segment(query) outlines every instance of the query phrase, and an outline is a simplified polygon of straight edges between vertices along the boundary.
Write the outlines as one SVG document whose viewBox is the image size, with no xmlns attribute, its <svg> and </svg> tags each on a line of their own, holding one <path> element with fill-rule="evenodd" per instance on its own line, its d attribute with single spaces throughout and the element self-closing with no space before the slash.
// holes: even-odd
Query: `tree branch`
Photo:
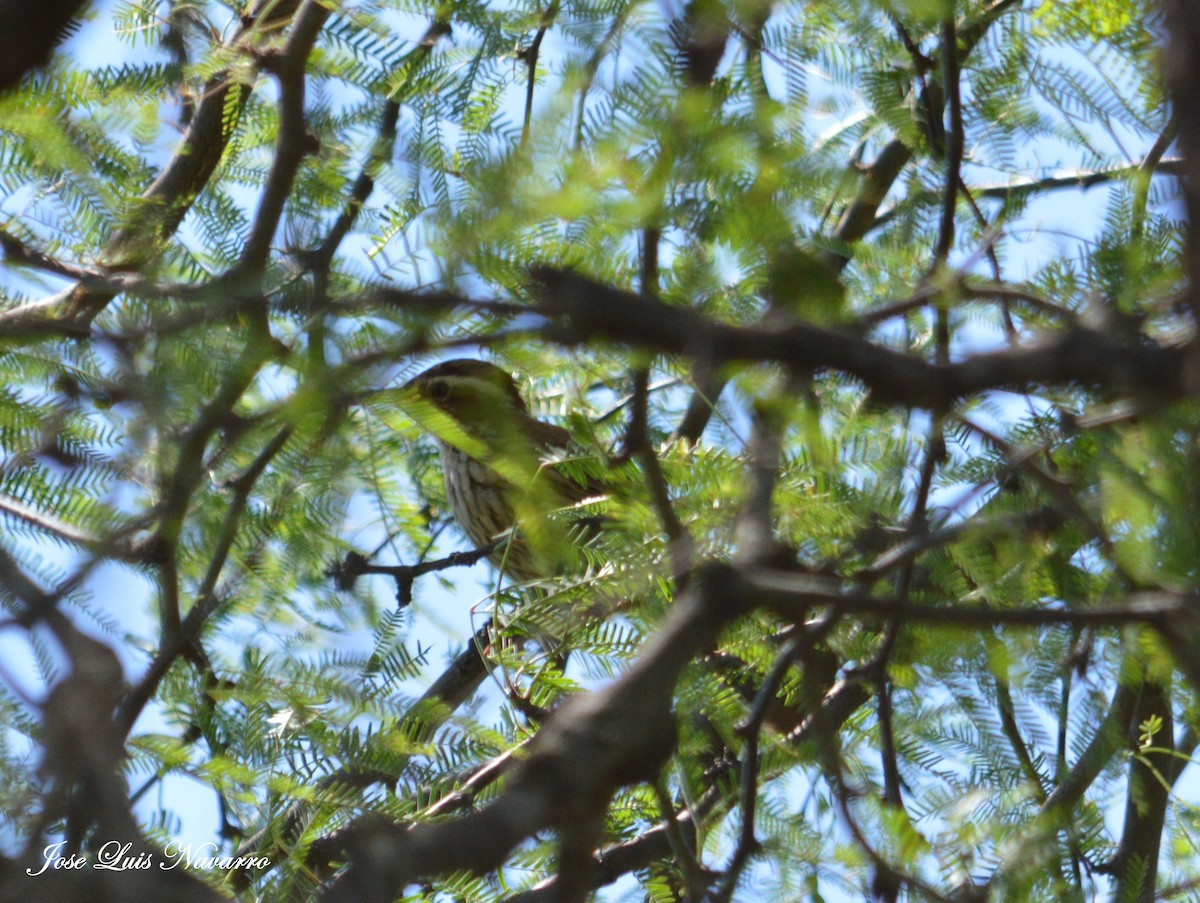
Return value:
<svg viewBox="0 0 1200 903">
<path fill-rule="evenodd" d="M 713 565 L 700 571 L 674 605 L 665 623 L 628 672 L 603 690 L 569 698 L 530 742 L 528 755 L 512 773 L 503 792 L 485 808 L 455 821 L 422 823 L 408 828 L 360 820 L 342 835 L 351 857 L 351 866 L 331 885 L 327 900 L 389 903 L 406 884 L 422 876 L 457 870 L 485 871 L 497 867 L 516 844 L 540 829 L 555 827 L 563 844 L 572 844 L 576 824 L 592 825 L 619 786 L 653 779 L 675 745 L 675 729 L 670 709 L 676 679 L 694 656 L 713 645 L 718 629 L 742 611 L 735 576 L 729 568 Z M 580 874 L 572 874 L 570 892 L 564 889 L 560 899 L 578 899 Z"/>
<path fill-rule="evenodd" d="M 1163 401 L 1192 394 L 1198 380 L 1190 375 L 1192 367 L 1185 349 L 1125 341 L 1110 333 L 1079 326 L 1060 330 L 1029 346 L 975 355 L 954 363 L 931 363 L 840 331 L 796 322 L 776 328 L 735 326 L 715 322 L 694 311 L 621 291 L 572 273 L 539 266 L 533 273 L 541 288 L 542 310 L 552 319 L 541 331 L 548 339 L 570 346 L 601 340 L 625 343 L 639 348 L 721 362 L 777 362 L 804 372 L 822 368 L 839 370 L 860 379 L 878 400 L 944 412 L 958 400 L 988 390 L 1031 384 L 1084 384 L 1115 392 L 1148 394 Z"/>
<path fill-rule="evenodd" d="M 44 0 L 36 4 L 14 0 L 1 0 L 0 5 L 0 93 L 14 88 L 28 72 L 49 62 L 54 48 L 70 31 L 72 20 L 88 6 L 87 0 Z"/>
<path fill-rule="evenodd" d="M 273 159 L 245 245 L 235 269 L 248 274 L 260 273 L 267 261 L 272 241 L 304 155 L 316 149 L 307 130 L 304 112 L 306 66 L 315 42 L 331 10 L 317 0 L 303 0 L 288 40 L 281 54 L 269 58 L 279 84 L 279 124 Z"/>
</svg>

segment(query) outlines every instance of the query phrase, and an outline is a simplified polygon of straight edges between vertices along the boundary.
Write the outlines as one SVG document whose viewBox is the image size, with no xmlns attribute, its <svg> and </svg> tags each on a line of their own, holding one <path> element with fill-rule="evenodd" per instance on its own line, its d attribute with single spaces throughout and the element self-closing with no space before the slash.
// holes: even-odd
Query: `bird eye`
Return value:
<svg viewBox="0 0 1200 903">
<path fill-rule="evenodd" d="M 437 380 L 432 383 L 429 390 L 430 397 L 435 401 L 444 401 L 450 396 L 450 386 L 445 382 L 441 380 Z"/>
</svg>

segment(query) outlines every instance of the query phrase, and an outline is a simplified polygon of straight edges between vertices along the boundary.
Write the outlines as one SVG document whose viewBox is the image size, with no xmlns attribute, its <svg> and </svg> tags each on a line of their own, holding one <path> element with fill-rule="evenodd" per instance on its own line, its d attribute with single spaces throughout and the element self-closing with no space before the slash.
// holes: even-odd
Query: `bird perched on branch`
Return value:
<svg viewBox="0 0 1200 903">
<path fill-rule="evenodd" d="M 590 504 L 604 499 L 604 487 L 568 454 L 572 444 L 569 433 L 561 427 L 537 420 L 531 415 L 512 376 L 496 365 L 478 360 L 458 359 L 438 363 L 404 385 L 404 408 L 437 439 L 449 506 L 460 528 L 477 548 L 485 548 L 511 530 L 514 535 L 488 555 L 494 564 L 510 578 L 522 582 L 551 576 L 570 568 L 577 559 L 577 545 L 583 534 L 594 531 L 596 519 L 585 516 Z M 569 512 L 569 517 L 554 517 L 558 512 Z"/>
</svg>

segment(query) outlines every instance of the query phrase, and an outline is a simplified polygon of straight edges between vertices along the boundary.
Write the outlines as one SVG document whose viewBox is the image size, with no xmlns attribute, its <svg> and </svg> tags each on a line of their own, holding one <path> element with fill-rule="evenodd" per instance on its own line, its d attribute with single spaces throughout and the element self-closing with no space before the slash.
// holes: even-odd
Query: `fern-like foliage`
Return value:
<svg viewBox="0 0 1200 903">
<path fill-rule="evenodd" d="M 621 877 L 645 899 L 1148 899 L 1185 893 L 1198 879 L 1188 765 L 1200 741 L 1195 701 L 1200 424 L 1195 409 L 1193 243 L 1179 203 L 1188 125 L 1158 65 L 1171 18 L 1125 1 L 948 3 L 514 2 L 226 3 L 133 0 L 99 8 L 55 56 L 0 99 L 0 523 L 0 726 L 0 898 L 49 842 L 92 856 L 118 824 L 155 856 L 181 837 L 263 857 L 263 868 L 189 872 L 196 895 L 306 900 L 367 867 L 350 838 L 383 822 L 417 838 L 512 807 L 515 835 L 486 863 L 467 840 L 441 845 L 452 865 L 409 875 L 388 899 L 531 900 L 568 885 L 578 899 Z M 435 439 L 412 417 L 403 385 L 435 357 L 482 356 L 513 372 L 532 416 L 567 427 L 577 444 L 547 465 L 575 483 L 609 490 L 576 512 L 526 512 L 550 540 L 580 545 L 576 569 L 517 584 L 470 551 L 449 510 Z M 617 761 L 621 724 L 586 733 L 646 671 L 663 677 L 644 697 L 671 735 L 657 761 L 623 762 L 598 792 L 555 755 L 583 735 Z M 530 768 L 580 795 L 541 808 Z M 704 628 L 679 626 L 715 586 L 727 594 Z M 79 895 L 67 875 L 45 897 Z M 99 679 L 108 655 L 125 682 Z"/>
</svg>

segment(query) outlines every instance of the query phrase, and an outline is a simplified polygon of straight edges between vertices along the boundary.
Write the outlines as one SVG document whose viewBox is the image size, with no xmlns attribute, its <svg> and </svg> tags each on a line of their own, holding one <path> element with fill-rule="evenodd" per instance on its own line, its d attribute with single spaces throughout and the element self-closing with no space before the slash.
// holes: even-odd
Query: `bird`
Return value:
<svg viewBox="0 0 1200 903">
<path fill-rule="evenodd" d="M 472 359 L 452 359 L 429 367 L 402 386 L 402 403 L 411 416 L 432 434 L 438 446 L 447 499 L 455 522 L 477 550 L 492 547 L 487 558 L 509 579 L 524 583 L 559 575 L 578 562 L 578 545 L 596 532 L 596 518 L 587 515 L 592 505 L 606 497 L 605 487 L 586 468 L 566 466 L 576 448 L 567 429 L 533 418 L 512 375 L 493 363 Z M 507 532 L 509 541 L 496 544 Z M 568 511 L 567 518 L 553 516 Z"/>
</svg>

